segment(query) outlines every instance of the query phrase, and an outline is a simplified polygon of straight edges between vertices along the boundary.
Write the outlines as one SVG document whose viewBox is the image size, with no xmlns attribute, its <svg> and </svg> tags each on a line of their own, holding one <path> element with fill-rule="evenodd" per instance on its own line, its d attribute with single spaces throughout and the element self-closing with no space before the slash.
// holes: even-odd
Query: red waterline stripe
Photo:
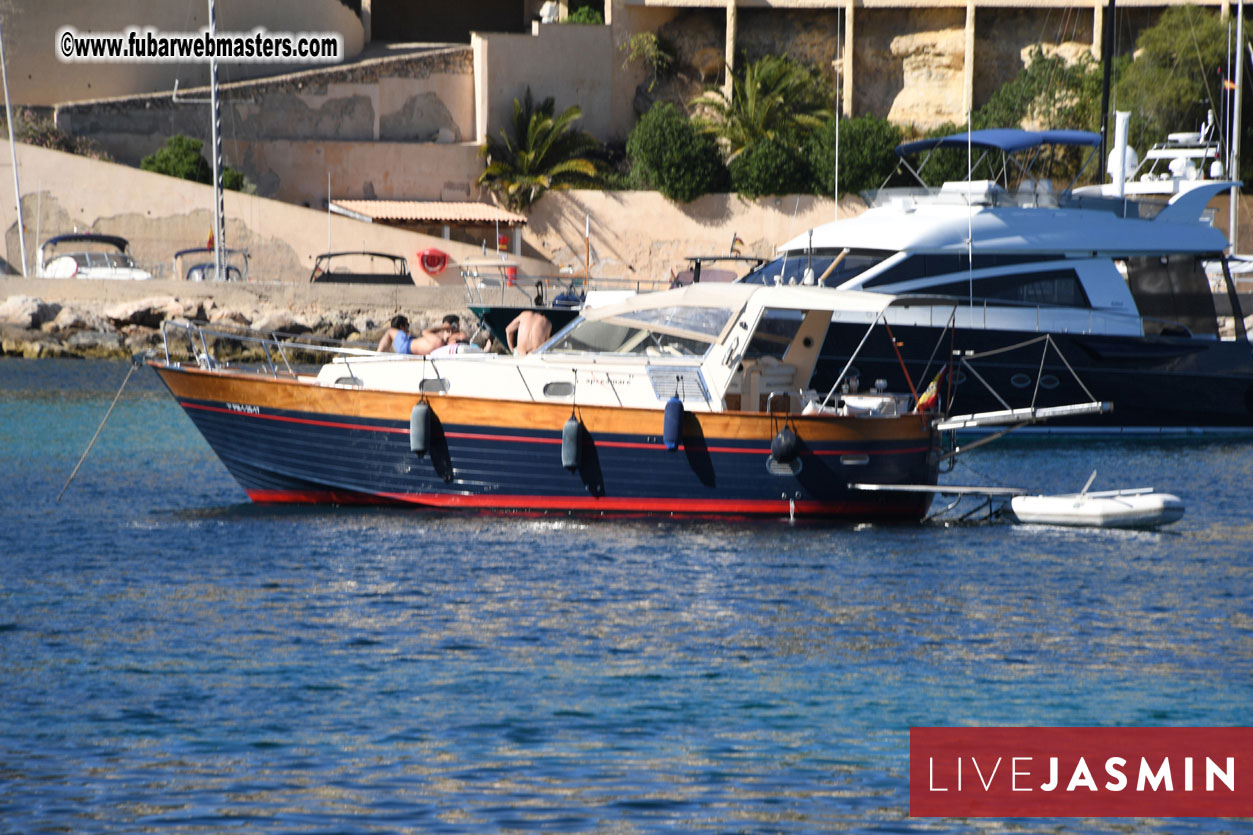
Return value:
<svg viewBox="0 0 1253 835">
<path fill-rule="evenodd" d="M 785 500 L 735 500 L 605 497 L 600 498 L 573 496 L 560 497 L 494 494 L 490 496 L 456 494 L 404 493 L 357 494 L 354 500 L 334 491 L 264 490 L 247 490 L 250 500 L 259 503 L 409 503 L 434 507 L 506 510 L 575 510 L 665 513 L 788 513 L 791 506 Z M 876 512 L 891 516 L 891 511 L 882 505 L 859 502 L 825 502 L 799 499 L 794 506 L 797 513 L 859 513 Z"/>
<path fill-rule="evenodd" d="M 196 409 L 242 417 L 325 427 L 408 435 L 409 429 L 299 418 L 276 415 L 258 414 L 211 406 L 178 401 L 183 408 Z M 446 432 L 445 437 L 459 439 L 558 445 L 562 442 L 560 438 L 541 438 L 522 436 L 464 432 Z M 908 454 L 926 451 L 929 447 L 919 446 L 910 448 L 878 450 L 857 449 L 812 451 L 812 455 L 821 456 L 858 454 L 873 455 Z M 665 448 L 663 444 L 635 442 L 596 440 L 597 447 L 660 450 Z M 708 447 L 707 452 L 723 454 L 769 454 L 769 448 Z M 680 444 L 680 449 L 687 450 L 686 445 Z"/>
</svg>

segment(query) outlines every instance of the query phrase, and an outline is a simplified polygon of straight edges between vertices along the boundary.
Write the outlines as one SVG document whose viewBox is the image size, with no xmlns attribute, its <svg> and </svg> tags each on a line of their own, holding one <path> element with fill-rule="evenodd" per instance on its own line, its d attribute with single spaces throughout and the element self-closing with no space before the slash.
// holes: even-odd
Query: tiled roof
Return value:
<svg viewBox="0 0 1253 835">
<path fill-rule="evenodd" d="M 485 203 L 469 202 L 368 200 L 331 200 L 332 211 L 340 210 L 344 214 L 359 215 L 374 221 L 420 223 L 464 223 L 487 224 L 498 222 L 511 225 L 527 224 L 526 217 Z"/>
</svg>

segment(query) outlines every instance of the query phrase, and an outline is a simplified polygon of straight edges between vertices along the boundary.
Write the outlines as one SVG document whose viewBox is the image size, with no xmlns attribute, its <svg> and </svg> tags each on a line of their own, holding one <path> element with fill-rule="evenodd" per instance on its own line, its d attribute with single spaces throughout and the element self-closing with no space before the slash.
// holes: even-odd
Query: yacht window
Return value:
<svg viewBox="0 0 1253 835">
<path fill-rule="evenodd" d="M 712 340 L 720 334 L 734 311 L 725 308 L 692 306 L 673 306 L 634 311 L 614 318 L 639 322 L 649 326 L 659 326 L 669 330 L 690 332 L 707 336 Z"/>
<path fill-rule="evenodd" d="M 784 257 L 777 258 L 745 276 L 740 282 L 755 284 L 802 284 L 807 269 L 812 269 L 816 281 L 823 276 L 834 260 L 840 256 L 842 249 L 825 249 L 816 251 L 812 255 L 802 252 L 794 252 Z M 890 251 L 868 250 L 851 250 L 840 262 L 828 277 L 821 282 L 821 286 L 835 287 L 864 272 L 894 254 Z"/>
<path fill-rule="evenodd" d="M 636 354 L 703 357 L 735 311 L 723 308 L 687 307 L 669 307 L 634 311 L 604 320 L 584 320 L 577 323 L 545 350 L 559 353 L 587 352 L 621 354 Z"/>
<path fill-rule="evenodd" d="M 999 301 L 1035 305 L 1047 305 L 1084 308 L 1091 306 L 1075 270 L 1057 270 L 1035 273 L 978 278 L 973 281 L 959 281 L 920 288 L 918 292 L 968 299 L 972 294 L 976 301 Z"/>
<path fill-rule="evenodd" d="M 1202 257 L 1188 254 L 1177 254 L 1166 256 L 1134 257 L 1127 259 L 1126 265 L 1128 284 L 1140 314 L 1144 319 L 1146 332 L 1173 334 L 1203 334 L 1213 336 L 1218 334 L 1214 296 L 1209 286 Z"/>
<path fill-rule="evenodd" d="M 995 253 L 975 255 L 973 261 L 964 253 L 928 253 L 912 255 L 884 272 L 865 281 L 863 288 L 880 287 L 892 284 L 960 272 L 1059 260 L 1065 256 L 1032 254 L 1028 255 Z"/>
<path fill-rule="evenodd" d="M 803 321 L 804 314 L 800 311 L 768 309 L 764 311 L 752 338 L 744 354 L 744 359 L 750 359 L 770 356 L 781 360 L 794 339 Z"/>
</svg>

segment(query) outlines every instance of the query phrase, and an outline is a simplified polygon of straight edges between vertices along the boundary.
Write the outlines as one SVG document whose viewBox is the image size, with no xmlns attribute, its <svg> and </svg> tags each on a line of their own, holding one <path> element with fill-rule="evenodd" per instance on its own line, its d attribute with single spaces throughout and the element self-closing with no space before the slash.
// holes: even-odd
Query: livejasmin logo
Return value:
<svg viewBox="0 0 1253 835">
<path fill-rule="evenodd" d="M 1253 729 L 1247 728 L 912 728 L 910 734 L 910 792 L 912 816 L 1011 817 L 1194 816 L 1221 817 L 1253 815 Z"/>
<path fill-rule="evenodd" d="M 1034 787 L 1029 783 L 1032 773 L 1028 770 L 1034 761 L 1033 757 L 1012 757 L 1008 778 L 1011 782 L 1011 791 L 1056 791 L 1060 786 L 1059 757 L 1049 757 L 1049 780 Z M 1156 790 L 1175 791 L 1170 758 L 1164 758 L 1155 770 L 1148 760 L 1141 757 L 1135 791 Z M 1228 791 L 1235 791 L 1235 757 L 1228 757 L 1223 768 L 1207 756 L 1205 766 L 1205 791 L 1214 792 L 1216 777 Z M 1069 792 L 1079 790 L 1100 791 L 1099 787 L 1085 759 L 1080 756 L 1063 790 Z M 1120 757 L 1110 757 L 1105 760 L 1104 770 L 1113 779 L 1103 784 L 1103 789 L 1109 791 L 1124 791 L 1130 786 L 1126 773 L 1127 759 Z M 985 779 L 977 757 L 970 757 L 969 762 L 985 791 L 989 791 L 1005 758 L 999 756 Z M 1192 757 L 1183 757 L 1183 791 L 1194 791 L 1194 766 Z M 935 780 L 936 763 L 929 756 L 928 763 L 931 776 L 930 791 L 949 791 L 949 787 L 937 786 Z M 956 791 L 963 791 L 963 760 L 959 757 L 956 764 Z"/>
</svg>

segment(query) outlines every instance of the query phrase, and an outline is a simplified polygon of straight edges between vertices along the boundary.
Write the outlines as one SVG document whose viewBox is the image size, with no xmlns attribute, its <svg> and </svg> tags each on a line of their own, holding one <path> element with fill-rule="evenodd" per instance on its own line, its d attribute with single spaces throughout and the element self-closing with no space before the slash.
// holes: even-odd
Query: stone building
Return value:
<svg viewBox="0 0 1253 835">
<path fill-rule="evenodd" d="M 333 197 L 418 200 L 483 199 L 472 184 L 480 168 L 477 146 L 509 124 L 515 98 L 553 96 L 559 108 L 579 104 L 585 128 L 602 140 L 623 141 L 652 98 L 686 101 L 707 87 L 725 83 L 727 67 L 768 54 L 787 54 L 829 73 L 845 115 L 871 114 L 924 129 L 946 122 L 960 122 L 1024 66 L 1024 56 L 1035 46 L 1071 57 L 1087 52 L 1099 58 L 1106 0 L 592 0 L 603 10 L 606 26 L 539 22 L 587 0 L 480 0 L 458 4 L 440 0 L 278 0 L 265 4 L 218 0 L 218 30 L 335 31 L 343 35 L 346 63 L 329 67 L 238 65 L 223 68 L 223 129 L 228 164 L 242 169 L 263 195 L 316 206 Z M 127 9 L 78 1 L 50 8 L 30 0 L 11 0 L 20 12 L 4 14 L 11 92 L 16 103 L 49 106 L 62 130 L 94 138 L 119 161 L 135 164 L 175 132 L 208 138 L 208 110 L 185 104 L 206 91 L 191 91 L 178 103 L 168 93 L 177 78 L 182 89 L 205 80 L 205 65 L 57 63 L 51 47 L 57 27 L 72 23 L 81 30 L 112 31 L 143 24 L 170 31 L 193 31 L 205 24 L 207 0 L 138 0 Z M 1124 54 L 1173 0 L 1122 0 L 1114 16 L 1117 53 Z M 631 37 L 654 32 L 673 53 L 675 73 L 660 84 L 650 84 L 644 66 L 626 59 Z M 1229 0 L 1204 0 L 1199 4 L 1230 13 Z"/>
</svg>

